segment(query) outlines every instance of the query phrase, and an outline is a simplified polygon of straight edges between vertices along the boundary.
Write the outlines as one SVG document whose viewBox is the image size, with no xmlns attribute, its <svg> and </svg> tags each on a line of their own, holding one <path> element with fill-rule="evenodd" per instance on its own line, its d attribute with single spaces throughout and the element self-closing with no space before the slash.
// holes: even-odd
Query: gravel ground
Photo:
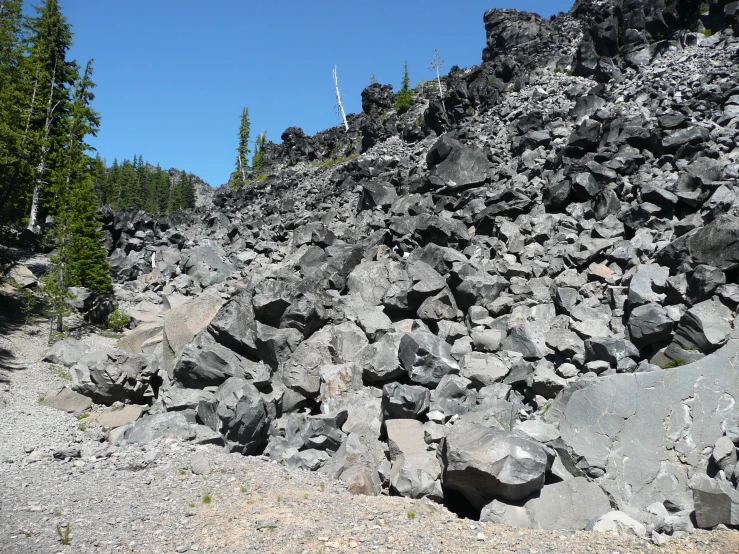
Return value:
<svg viewBox="0 0 739 554">
<path fill-rule="evenodd" d="M 5 288 L 0 340 L 0 553 L 179 553 L 188 552 L 233 553 L 403 552 L 424 553 L 484 552 L 534 554 L 565 553 L 635 554 L 644 552 L 729 554 L 739 552 L 739 533 L 730 531 L 700 532 L 660 547 L 636 539 L 602 534 L 520 530 L 461 519 L 438 504 L 393 497 L 360 497 L 350 495 L 340 483 L 326 481 L 320 474 L 290 471 L 263 458 L 244 458 L 213 446 L 198 446 L 167 440 L 143 446 L 114 446 L 99 441 L 100 432 L 93 428 L 81 431 L 76 417 L 38 404 L 38 400 L 50 387 L 67 382 L 60 368 L 39 361 L 47 345 L 43 327 L 11 325 L 7 316 L 15 304 L 6 302 L 11 292 Z M 114 340 L 91 333 L 82 340 L 95 349 L 112 348 Z M 193 474 L 193 460 L 206 456 L 211 472 Z M 69 448 L 81 450 L 81 458 L 61 459 L 54 456 Z M 67 525 L 71 526 L 68 545 L 61 544 Z"/>
</svg>

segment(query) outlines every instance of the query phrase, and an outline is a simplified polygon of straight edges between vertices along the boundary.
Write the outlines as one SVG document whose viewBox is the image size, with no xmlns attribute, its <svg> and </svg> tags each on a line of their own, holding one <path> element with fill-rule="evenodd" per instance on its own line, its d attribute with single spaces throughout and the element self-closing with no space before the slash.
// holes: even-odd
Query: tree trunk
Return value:
<svg viewBox="0 0 739 554">
<path fill-rule="evenodd" d="M 54 88 L 55 90 L 56 66 L 56 61 L 52 75 L 50 92 L 47 104 L 47 110 L 44 128 L 44 137 L 41 152 L 41 158 L 37 170 L 37 177 L 34 189 L 28 225 L 27 229 L 32 231 L 36 225 L 36 221 L 38 213 L 39 194 L 43 181 L 43 177 L 46 167 L 45 161 L 49 149 L 48 142 L 52 115 L 58 104 L 52 107 Z"/>
<path fill-rule="evenodd" d="M 333 77 L 335 86 L 335 90 L 337 98 L 338 108 L 341 116 L 342 116 L 345 128 L 348 133 L 349 131 L 349 127 L 346 116 L 344 110 L 340 94 L 338 83 L 337 70 L 336 65 L 333 70 Z"/>
</svg>

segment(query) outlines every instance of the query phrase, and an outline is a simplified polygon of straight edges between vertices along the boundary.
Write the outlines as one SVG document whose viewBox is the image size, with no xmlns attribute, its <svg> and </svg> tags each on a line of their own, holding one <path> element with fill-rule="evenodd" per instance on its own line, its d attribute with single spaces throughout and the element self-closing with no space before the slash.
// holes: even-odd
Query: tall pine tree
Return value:
<svg viewBox="0 0 739 554">
<path fill-rule="evenodd" d="M 250 123 L 248 107 L 244 107 L 242 112 L 239 130 L 239 138 L 237 150 L 237 157 L 235 170 L 236 180 L 240 180 L 243 184 L 246 180 L 246 176 L 249 169 L 249 163 L 248 165 L 250 151 L 249 147 L 250 129 Z"/>
</svg>

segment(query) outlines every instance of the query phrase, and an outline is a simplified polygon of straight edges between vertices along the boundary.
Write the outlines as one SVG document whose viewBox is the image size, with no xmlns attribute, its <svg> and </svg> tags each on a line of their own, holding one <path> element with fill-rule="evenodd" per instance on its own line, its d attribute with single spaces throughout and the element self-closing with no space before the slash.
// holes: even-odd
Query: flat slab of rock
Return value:
<svg viewBox="0 0 739 554">
<path fill-rule="evenodd" d="M 90 409 L 93 403 L 90 398 L 65 387 L 58 387 L 47 391 L 41 404 L 47 406 L 69 413 L 81 412 L 85 412 Z"/>
<path fill-rule="evenodd" d="M 107 429 L 113 429 L 127 425 L 136 421 L 142 416 L 142 407 L 137 405 L 127 405 L 117 409 L 111 407 L 98 414 L 92 414 L 88 419 L 89 425 L 98 425 Z"/>
<path fill-rule="evenodd" d="M 92 351 L 89 347 L 76 339 L 70 338 L 55 342 L 41 360 L 46 362 L 65 366 L 69 368 L 76 364 L 82 357 Z"/>
<path fill-rule="evenodd" d="M 559 423 L 559 429 L 566 448 L 558 451 L 576 468 L 591 477 L 601 477 L 599 483 L 614 499 L 621 510 L 628 507 L 642 509 L 655 502 L 669 502 L 683 509 L 693 509 L 693 498 L 688 486 L 688 470 L 706 468 L 714 444 L 724 434 L 723 430 L 737 426 L 739 422 L 739 408 L 735 400 L 739 395 L 739 381 L 736 370 L 739 360 L 739 340 L 732 340 L 716 352 L 691 364 L 663 371 L 615 375 L 572 391 Z M 556 400 L 552 407 L 558 409 Z"/>
</svg>

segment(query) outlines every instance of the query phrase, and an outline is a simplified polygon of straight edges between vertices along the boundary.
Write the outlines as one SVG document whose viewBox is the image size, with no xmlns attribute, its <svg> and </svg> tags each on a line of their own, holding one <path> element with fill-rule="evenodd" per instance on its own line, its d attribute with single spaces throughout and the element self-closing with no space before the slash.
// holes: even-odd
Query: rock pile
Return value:
<svg viewBox="0 0 739 554">
<path fill-rule="evenodd" d="M 363 114 L 349 118 L 350 134 L 336 128 L 310 138 L 294 127 L 268 148 L 270 176 L 245 189 L 217 191 L 212 210 L 162 219 L 139 213 L 105 213 L 118 301 L 133 314 L 136 326 L 114 356 L 82 356 L 72 369 L 76 389 L 99 402 L 150 402 L 149 415 L 116 434 L 117 440 L 142 441 L 166 434 L 219 443 L 244 454 L 263 453 L 283 463 L 340 478 L 355 493 L 428 497 L 487 520 L 535 528 L 616 529 L 643 536 L 689 532 L 694 526 L 738 525 L 739 341 L 733 323 L 739 301 L 738 106 L 736 5 L 718 0 L 702 11 L 688 1 L 580 0 L 570 12 L 546 21 L 532 14 L 497 9 L 484 14 L 488 38 L 481 66 L 446 75 L 443 101 L 418 93 L 408 115 L 395 114 L 391 89 L 374 84 L 363 93 Z M 313 162 L 354 152 L 362 155 L 331 167 Z"/>
</svg>

